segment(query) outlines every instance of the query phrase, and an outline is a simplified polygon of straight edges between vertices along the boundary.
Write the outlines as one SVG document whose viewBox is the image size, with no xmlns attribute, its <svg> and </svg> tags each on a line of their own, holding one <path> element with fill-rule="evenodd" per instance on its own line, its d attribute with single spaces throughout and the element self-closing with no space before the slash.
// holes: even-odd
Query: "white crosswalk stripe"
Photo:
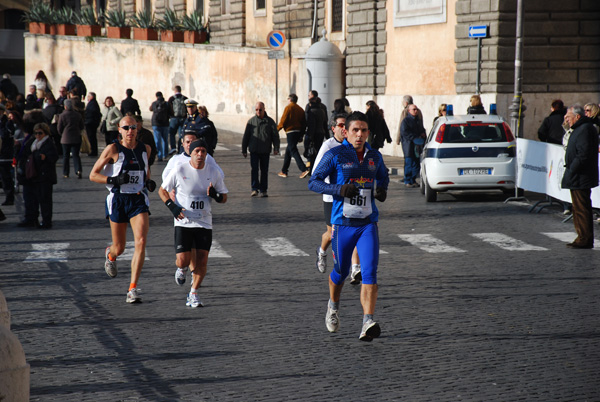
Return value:
<svg viewBox="0 0 600 402">
<path fill-rule="evenodd" d="M 24 262 L 28 263 L 35 262 L 67 262 L 67 250 L 70 244 L 71 243 L 37 243 L 35 244 L 31 244 L 33 250 L 29 252 Z"/>
<path fill-rule="evenodd" d="M 256 241 L 263 250 L 264 251 L 271 256 L 308 256 L 310 255 L 294 246 L 289 240 L 284 237 L 277 237 L 273 238 L 268 238 L 256 239 Z"/>
<path fill-rule="evenodd" d="M 451 246 L 429 234 L 418 234 L 410 235 L 398 234 L 399 238 L 419 248 L 424 251 L 431 253 L 445 253 L 462 252 L 466 252 L 466 250 Z"/>
<path fill-rule="evenodd" d="M 213 240 L 212 243 L 209 255 L 210 258 L 231 258 L 231 255 L 228 254 L 217 241 Z"/>
<path fill-rule="evenodd" d="M 558 240 L 565 243 L 570 243 L 574 241 L 577 236 L 577 234 L 572 232 L 543 232 L 542 234 L 553 239 Z M 600 247 L 596 246 L 594 246 L 594 250 L 600 250 Z M 597 244 L 598 242 L 596 239 L 595 243 Z"/>
<path fill-rule="evenodd" d="M 135 248 L 135 242 L 133 241 L 127 241 L 126 244 L 124 252 L 118 258 L 118 260 L 128 260 L 128 261 L 132 260 L 134 254 Z M 145 261 L 146 261 L 150 260 L 146 253 Z M 108 243 L 106 244 L 110 246 L 113 243 Z"/>
<path fill-rule="evenodd" d="M 512 251 L 544 251 L 548 250 L 547 248 L 536 246 L 526 243 L 522 241 L 500 233 L 472 233 L 471 236 L 479 239 L 485 242 L 489 243 L 502 249 Z"/>
</svg>

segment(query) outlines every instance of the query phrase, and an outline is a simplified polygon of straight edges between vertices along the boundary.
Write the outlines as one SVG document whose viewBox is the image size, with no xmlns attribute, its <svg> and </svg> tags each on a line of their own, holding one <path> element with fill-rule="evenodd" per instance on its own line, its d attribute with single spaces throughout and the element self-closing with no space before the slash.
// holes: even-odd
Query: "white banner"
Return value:
<svg viewBox="0 0 600 402">
<path fill-rule="evenodd" d="M 526 190 L 546 194 L 554 198 L 571 203 L 570 190 L 561 188 L 561 183 L 564 171 L 564 149 L 560 145 L 519 138 L 517 140 L 517 186 Z M 596 208 L 600 208 L 600 187 L 597 187 L 592 190 L 592 205 Z"/>
</svg>

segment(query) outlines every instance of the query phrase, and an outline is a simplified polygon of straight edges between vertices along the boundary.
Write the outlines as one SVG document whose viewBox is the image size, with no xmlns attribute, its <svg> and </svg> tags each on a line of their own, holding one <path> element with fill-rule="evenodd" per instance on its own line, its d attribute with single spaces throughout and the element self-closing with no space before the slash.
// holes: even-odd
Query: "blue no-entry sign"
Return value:
<svg viewBox="0 0 600 402">
<path fill-rule="evenodd" d="M 469 29 L 468 34 L 469 38 L 487 38 L 488 36 L 488 27 L 487 25 L 483 25 L 481 26 L 470 26 Z"/>
<path fill-rule="evenodd" d="M 285 34 L 282 31 L 276 30 L 274 30 L 269 33 L 267 37 L 267 43 L 271 49 L 276 50 L 282 49 L 285 44 L 286 40 Z"/>
</svg>

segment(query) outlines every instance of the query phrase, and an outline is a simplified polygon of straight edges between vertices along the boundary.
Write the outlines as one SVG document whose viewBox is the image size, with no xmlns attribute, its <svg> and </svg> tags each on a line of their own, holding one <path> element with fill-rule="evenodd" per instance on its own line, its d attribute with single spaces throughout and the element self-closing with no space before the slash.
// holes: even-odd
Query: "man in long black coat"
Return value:
<svg viewBox="0 0 600 402">
<path fill-rule="evenodd" d="M 86 134 L 90 143 L 91 153 L 90 151 L 89 156 L 97 158 L 98 154 L 97 131 L 100 124 L 102 118 L 102 114 L 94 92 L 89 92 L 87 99 L 88 102 L 85 108 L 85 117 L 84 122 L 85 126 Z"/>
<path fill-rule="evenodd" d="M 569 189 L 571 194 L 574 226 L 578 236 L 573 242 L 566 245 L 570 248 L 587 249 L 593 248 L 594 241 L 593 230 L 593 215 L 591 197 L 591 189 L 598 186 L 599 181 L 598 158 L 598 134 L 590 119 L 585 116 L 583 107 L 577 105 L 568 109 L 565 118 L 573 131 L 569 136 L 565 156 L 565 169 L 561 184 L 562 188 Z"/>
</svg>

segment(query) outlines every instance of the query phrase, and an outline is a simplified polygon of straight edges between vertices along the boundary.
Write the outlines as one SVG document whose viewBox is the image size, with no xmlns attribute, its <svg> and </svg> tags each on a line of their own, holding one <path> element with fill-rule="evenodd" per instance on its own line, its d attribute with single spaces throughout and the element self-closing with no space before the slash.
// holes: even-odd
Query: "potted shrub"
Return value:
<svg viewBox="0 0 600 402">
<path fill-rule="evenodd" d="M 51 8 L 49 17 L 47 22 L 49 26 L 49 34 L 52 35 L 57 35 L 58 14 L 59 11 Z"/>
<path fill-rule="evenodd" d="M 56 34 L 61 35 L 76 35 L 76 28 L 73 22 L 74 22 L 75 16 L 71 8 L 64 7 L 54 12 L 54 18 L 56 25 Z"/>
<path fill-rule="evenodd" d="M 29 32 L 33 34 L 46 34 L 50 33 L 50 25 L 49 23 L 52 18 L 53 11 L 49 5 L 40 1 L 33 1 L 30 6 L 29 10 L 25 11 L 23 18 L 24 22 L 28 23 L 29 27 Z"/>
<path fill-rule="evenodd" d="M 202 43 L 206 42 L 207 38 L 207 30 L 204 24 L 204 19 L 202 13 L 197 10 L 192 13 L 184 15 L 182 19 L 182 24 L 184 28 L 184 43 Z"/>
<path fill-rule="evenodd" d="M 155 27 L 155 23 L 154 14 L 148 10 L 141 10 L 134 15 L 131 21 L 133 28 L 133 34 L 135 40 L 158 40 L 158 33 Z"/>
<path fill-rule="evenodd" d="M 101 36 L 101 26 L 100 26 L 94 10 L 92 7 L 84 7 L 76 18 L 77 24 L 77 36 Z"/>
<path fill-rule="evenodd" d="M 184 37 L 183 28 L 180 20 L 172 9 L 166 9 L 163 19 L 158 22 L 158 27 L 161 31 L 161 41 L 170 42 L 183 42 Z"/>
<path fill-rule="evenodd" d="M 124 10 L 120 10 L 110 9 L 105 15 L 105 19 L 107 23 L 107 29 L 106 27 L 107 36 L 108 38 L 131 39 L 131 29 L 128 25 L 126 19 L 126 14 Z"/>
</svg>

